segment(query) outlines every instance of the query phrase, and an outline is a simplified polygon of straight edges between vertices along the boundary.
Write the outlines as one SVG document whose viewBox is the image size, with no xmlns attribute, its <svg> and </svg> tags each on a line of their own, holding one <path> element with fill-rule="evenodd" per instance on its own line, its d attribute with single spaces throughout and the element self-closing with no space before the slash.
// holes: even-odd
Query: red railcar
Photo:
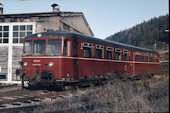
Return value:
<svg viewBox="0 0 170 113">
<path fill-rule="evenodd" d="M 22 61 L 22 74 L 25 80 L 27 80 L 39 83 L 55 83 L 55 84 L 63 82 L 68 82 L 105 77 L 109 77 L 112 75 L 118 75 L 133 76 L 141 74 L 147 74 L 159 72 L 160 66 L 160 57 L 158 53 L 154 51 L 147 49 L 129 45 L 111 41 L 99 39 L 93 37 L 87 36 L 81 34 L 66 32 L 42 32 L 44 33 L 39 33 L 26 37 L 24 41 L 24 45 Z"/>
</svg>

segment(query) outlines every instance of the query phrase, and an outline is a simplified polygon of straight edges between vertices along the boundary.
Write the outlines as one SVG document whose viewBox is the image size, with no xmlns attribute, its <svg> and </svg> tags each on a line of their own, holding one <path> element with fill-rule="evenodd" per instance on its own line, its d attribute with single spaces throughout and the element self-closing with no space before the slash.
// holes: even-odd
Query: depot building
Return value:
<svg viewBox="0 0 170 113">
<path fill-rule="evenodd" d="M 0 83 L 20 83 L 20 77 L 16 75 L 16 71 L 20 66 L 19 67 L 19 62 L 22 58 L 23 42 L 24 37 L 25 37 L 32 34 L 40 32 L 53 31 L 59 31 L 57 30 L 63 31 L 74 32 L 83 34 L 91 36 L 94 36 L 92 31 L 85 17 L 82 12 L 68 12 L 60 11 L 58 5 L 54 4 L 52 6 L 52 12 L 31 13 L 17 14 L 3 14 L 3 8 L 1 4 L 0 5 L 0 56 Z"/>
</svg>

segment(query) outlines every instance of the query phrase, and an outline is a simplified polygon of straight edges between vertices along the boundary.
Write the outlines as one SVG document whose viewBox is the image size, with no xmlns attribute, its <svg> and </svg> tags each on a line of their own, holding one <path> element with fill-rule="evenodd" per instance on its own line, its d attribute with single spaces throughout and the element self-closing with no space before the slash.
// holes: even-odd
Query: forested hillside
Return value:
<svg viewBox="0 0 170 113">
<path fill-rule="evenodd" d="M 156 42 L 156 48 L 159 49 L 166 49 L 168 47 L 169 41 L 169 32 L 165 32 L 165 30 L 169 29 L 169 13 L 168 15 L 157 17 L 159 18 L 153 18 L 148 21 L 144 21 L 144 22 L 133 27 L 119 32 L 106 38 L 108 40 L 110 40 L 115 41 L 132 45 L 137 46 L 143 47 L 145 48 L 154 49 L 154 45 Z"/>
</svg>

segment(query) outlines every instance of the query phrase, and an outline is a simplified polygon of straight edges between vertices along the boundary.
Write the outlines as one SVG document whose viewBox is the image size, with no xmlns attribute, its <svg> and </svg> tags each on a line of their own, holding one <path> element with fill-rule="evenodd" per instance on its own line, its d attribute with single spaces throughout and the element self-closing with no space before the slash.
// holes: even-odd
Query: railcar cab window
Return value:
<svg viewBox="0 0 170 113">
<path fill-rule="evenodd" d="M 104 46 L 100 45 L 96 45 L 96 58 L 102 59 L 103 57 L 103 52 Z"/>
<path fill-rule="evenodd" d="M 142 53 L 142 62 L 145 62 L 145 53 Z"/>
<path fill-rule="evenodd" d="M 106 52 L 107 57 L 106 55 L 107 59 L 112 59 L 113 57 L 113 48 L 111 47 L 106 47 L 106 50 L 107 54 Z"/>
<path fill-rule="evenodd" d="M 31 53 L 32 41 L 25 41 L 24 46 L 24 53 L 23 51 L 24 54 L 22 55 L 30 55 Z"/>
<path fill-rule="evenodd" d="M 123 53 L 123 60 L 126 61 L 128 60 L 128 50 L 124 50 Z"/>
<path fill-rule="evenodd" d="M 44 55 L 45 47 L 45 45 L 46 41 L 44 40 L 34 40 L 33 47 L 33 55 Z"/>
<path fill-rule="evenodd" d="M 92 52 L 93 44 L 89 43 L 83 43 L 83 57 L 91 58 L 92 56 Z"/>
<path fill-rule="evenodd" d="M 62 54 L 62 40 L 48 40 L 47 44 L 46 53 L 47 56 L 61 56 Z"/>
<path fill-rule="evenodd" d="M 138 52 L 136 52 L 136 61 L 140 61 L 140 53 Z"/>
<path fill-rule="evenodd" d="M 115 55 L 115 60 L 121 60 L 121 58 L 122 50 L 118 48 L 116 48 Z"/>
</svg>

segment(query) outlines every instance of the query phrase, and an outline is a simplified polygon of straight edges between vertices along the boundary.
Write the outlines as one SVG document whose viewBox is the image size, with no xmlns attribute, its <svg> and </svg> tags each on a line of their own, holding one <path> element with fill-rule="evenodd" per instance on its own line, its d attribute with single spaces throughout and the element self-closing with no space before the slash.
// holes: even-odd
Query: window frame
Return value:
<svg viewBox="0 0 170 113">
<path fill-rule="evenodd" d="M 83 57 L 88 58 L 92 58 L 93 56 L 93 44 L 87 42 L 83 42 L 82 47 L 83 45 Z M 85 50 L 89 51 L 89 56 L 86 56 L 85 54 Z M 89 48 L 90 50 L 91 51 L 88 50 Z"/>
<path fill-rule="evenodd" d="M 141 61 L 144 62 L 145 62 L 146 58 L 145 60 L 145 53 L 141 53 Z M 144 58 L 144 59 L 143 60 L 143 58 Z"/>
<path fill-rule="evenodd" d="M 115 48 L 115 60 L 122 60 L 122 49 L 118 48 Z M 116 55 L 118 54 L 116 53 L 120 53 L 118 59 L 117 59 Z"/>
<path fill-rule="evenodd" d="M 0 31 L 1 36 L 0 39 L 0 44 L 8 44 L 10 39 L 9 40 L 10 35 L 9 37 L 10 33 L 10 26 L 8 25 L 2 25 L 4 24 L 0 25 L 1 30 Z M 5 30 L 5 27 L 8 27 L 8 30 Z M 6 34 L 7 34 L 7 36 L 3 36 Z M 7 42 L 5 42 L 6 39 Z"/>
<path fill-rule="evenodd" d="M 113 54 L 114 48 L 112 47 L 106 47 L 106 59 L 112 60 L 113 58 Z M 111 52 L 111 58 L 108 57 L 108 52 Z"/>
<path fill-rule="evenodd" d="M 128 55 L 129 51 L 125 49 L 124 51 L 123 49 L 123 59 L 124 61 L 128 61 L 129 60 Z M 124 59 L 124 55 L 126 54 L 127 55 L 127 59 Z"/>
<path fill-rule="evenodd" d="M 136 52 L 136 56 L 135 61 L 140 61 L 141 55 L 141 53 L 140 52 Z M 140 58 L 137 57 L 138 55 L 139 57 Z M 137 58 L 138 58 L 138 59 L 137 60 Z"/>
<path fill-rule="evenodd" d="M 96 48 L 96 58 L 101 59 L 105 58 L 104 57 L 104 46 L 102 45 L 98 45 L 97 43 Z M 97 50 L 101 50 L 101 55 L 98 55 L 97 57 Z M 99 54 L 100 54 L 100 53 L 99 52 Z M 100 56 L 100 57 L 99 58 L 99 56 Z"/>
</svg>

